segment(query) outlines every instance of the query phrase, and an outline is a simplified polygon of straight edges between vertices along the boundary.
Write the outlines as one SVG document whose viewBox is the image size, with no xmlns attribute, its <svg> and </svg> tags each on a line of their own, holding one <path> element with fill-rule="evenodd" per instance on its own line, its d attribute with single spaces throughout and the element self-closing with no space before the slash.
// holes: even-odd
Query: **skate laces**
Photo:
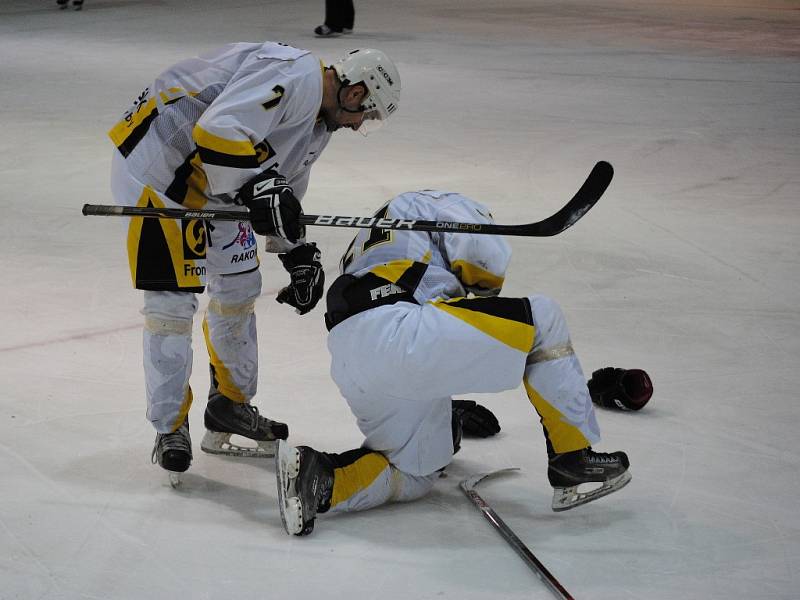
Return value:
<svg viewBox="0 0 800 600">
<path fill-rule="evenodd" d="M 186 428 L 183 424 L 179 429 L 174 432 L 164 434 L 158 433 L 151 456 L 151 462 L 155 465 L 158 461 L 158 455 L 163 455 L 168 451 L 174 450 L 191 453 L 191 445 L 188 435 L 183 434 Z"/>
<path fill-rule="evenodd" d="M 595 452 L 589 448 L 586 451 L 587 456 L 592 462 L 600 464 L 611 464 L 617 462 L 617 457 L 616 457 L 609 453 L 601 453 Z"/>
<path fill-rule="evenodd" d="M 255 433 L 258 429 L 259 421 L 260 417 L 258 408 L 248 403 L 234 403 L 234 411 L 238 411 L 240 417 L 248 421 L 248 430 Z"/>
</svg>

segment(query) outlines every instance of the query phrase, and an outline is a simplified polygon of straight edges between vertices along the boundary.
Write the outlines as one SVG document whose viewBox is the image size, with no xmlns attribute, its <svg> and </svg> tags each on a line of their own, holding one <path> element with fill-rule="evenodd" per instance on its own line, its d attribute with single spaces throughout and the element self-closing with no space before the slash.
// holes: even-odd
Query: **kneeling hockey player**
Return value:
<svg viewBox="0 0 800 600">
<path fill-rule="evenodd" d="M 357 235 L 341 261 L 341 275 L 328 289 L 326 318 L 332 377 L 349 405 L 365 438 L 363 447 L 336 455 L 278 441 L 276 471 L 281 515 L 287 534 L 306 535 L 312 531 L 317 513 L 360 511 L 392 501 L 409 501 L 425 495 L 458 448 L 464 421 L 489 435 L 498 429 L 490 413 L 478 405 L 452 403 L 452 395 L 515 389 L 521 381 L 542 422 L 549 460 L 548 479 L 554 490 L 552 509 L 566 510 L 617 491 L 630 481 L 629 460 L 625 452 L 599 453 L 591 449 L 600 438 L 593 402 L 579 362 L 573 351 L 565 319 L 557 303 L 541 294 L 517 298 L 499 296 L 511 253 L 509 244 L 500 236 L 457 233 L 364 229 Z M 402 193 L 381 208 L 375 216 L 406 219 L 493 223 L 488 208 L 457 193 L 427 191 Z M 652 389 L 644 371 L 611 369 L 596 372 L 593 385 L 606 404 L 623 397 L 639 409 L 648 399 Z M 578 485 L 591 482 L 601 485 L 588 492 L 578 491 Z"/>
</svg>

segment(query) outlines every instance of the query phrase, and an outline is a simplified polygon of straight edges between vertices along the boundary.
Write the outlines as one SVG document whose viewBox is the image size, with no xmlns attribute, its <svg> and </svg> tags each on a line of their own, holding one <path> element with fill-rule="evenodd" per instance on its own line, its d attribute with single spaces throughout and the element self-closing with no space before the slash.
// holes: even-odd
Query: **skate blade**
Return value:
<svg viewBox="0 0 800 600">
<path fill-rule="evenodd" d="M 552 504 L 552 510 L 556 512 L 562 512 L 593 501 L 619 490 L 629 483 L 632 477 L 630 471 L 626 471 L 617 477 L 604 482 L 602 486 L 586 492 L 577 491 L 579 486 L 573 486 L 562 488 L 554 488 L 554 492 Z"/>
<path fill-rule="evenodd" d="M 257 444 L 256 446 L 242 446 L 231 441 L 232 433 L 218 432 L 213 432 L 207 430 L 201 442 L 201 449 L 205 452 L 211 454 L 244 457 L 267 458 L 272 458 L 275 454 L 275 441 L 271 440 L 262 441 L 256 440 L 251 440 Z"/>
<path fill-rule="evenodd" d="M 169 482 L 172 488 L 176 489 L 180 487 L 182 482 L 182 473 L 180 472 L 168 471 Z"/>
<path fill-rule="evenodd" d="M 294 493 L 294 482 L 299 472 L 299 452 L 283 440 L 278 440 L 276 445 L 275 462 L 276 479 L 280 512 L 281 518 L 284 528 L 288 535 L 299 535 L 303 529 L 302 512 L 302 507 L 298 498 L 289 494 Z"/>
</svg>

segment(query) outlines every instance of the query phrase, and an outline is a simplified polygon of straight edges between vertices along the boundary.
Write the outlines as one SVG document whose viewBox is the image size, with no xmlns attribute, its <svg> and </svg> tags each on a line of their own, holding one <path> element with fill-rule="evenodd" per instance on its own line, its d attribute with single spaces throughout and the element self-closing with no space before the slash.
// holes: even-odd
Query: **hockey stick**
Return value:
<svg viewBox="0 0 800 600">
<path fill-rule="evenodd" d="M 460 483 L 462 491 L 482 513 L 485 518 L 491 523 L 512 547 L 528 566 L 556 597 L 562 600 L 574 600 L 573 597 L 536 557 L 474 489 L 481 481 L 489 477 L 518 470 L 518 468 L 507 468 L 491 472 L 473 475 Z"/>
<path fill-rule="evenodd" d="M 569 202 L 556 213 L 541 221 L 522 225 L 503 225 L 388 218 L 304 214 L 299 217 L 301 225 L 443 232 L 459 232 L 463 233 L 545 237 L 559 234 L 577 222 L 600 198 L 610 183 L 613 176 L 613 168 L 608 162 L 600 161 L 594 167 L 581 187 Z M 103 216 L 122 216 L 135 217 L 246 221 L 250 218 L 248 211 L 218 210 L 188 210 L 184 209 L 84 204 L 82 215 Z"/>
</svg>

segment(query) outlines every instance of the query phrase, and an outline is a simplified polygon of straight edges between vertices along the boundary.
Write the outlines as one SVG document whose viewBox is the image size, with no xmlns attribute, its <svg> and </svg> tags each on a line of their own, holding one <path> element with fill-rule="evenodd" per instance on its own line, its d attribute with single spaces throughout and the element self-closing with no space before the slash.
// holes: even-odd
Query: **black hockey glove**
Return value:
<svg viewBox="0 0 800 600">
<path fill-rule="evenodd" d="M 484 438 L 492 436 L 498 433 L 501 429 L 498 421 L 494 414 L 487 408 L 473 401 L 465 400 L 452 400 L 452 406 L 453 418 L 460 421 L 464 437 L 477 437 Z"/>
<path fill-rule="evenodd" d="M 257 234 L 278 236 L 293 243 L 305 236 L 305 227 L 299 223 L 298 219 L 302 212 L 300 204 L 294 195 L 291 187 L 286 183 L 286 179 L 275 171 L 270 169 L 254 177 L 240 188 L 237 200 L 246 206 L 250 212 L 250 218 L 253 229 Z"/>
<path fill-rule="evenodd" d="M 653 388 L 651 380 L 645 371 L 638 369 L 625 369 L 609 367 L 594 371 L 587 384 L 593 402 L 602 407 L 636 411 L 645 406 L 653 394 Z"/>
<path fill-rule="evenodd" d="M 314 243 L 305 243 L 284 254 L 278 255 L 285 269 L 289 272 L 291 279 L 290 284 L 279 292 L 276 299 L 280 303 L 285 303 L 295 307 L 299 314 L 306 314 L 314 308 L 322 296 L 324 287 L 324 272 L 320 261 L 321 253 Z"/>
</svg>

